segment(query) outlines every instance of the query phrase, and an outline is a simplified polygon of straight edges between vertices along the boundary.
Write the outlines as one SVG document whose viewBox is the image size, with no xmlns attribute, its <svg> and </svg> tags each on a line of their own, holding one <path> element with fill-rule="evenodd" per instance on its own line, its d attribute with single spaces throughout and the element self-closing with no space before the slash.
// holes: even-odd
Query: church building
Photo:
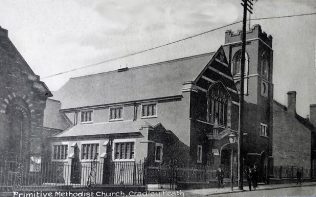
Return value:
<svg viewBox="0 0 316 197">
<path fill-rule="evenodd" d="M 151 166 L 159 166 L 174 162 L 178 165 L 207 165 L 215 169 L 221 166 L 228 171 L 232 158 L 236 168 L 237 143 L 229 144 L 229 134 L 238 134 L 239 110 L 239 97 L 241 50 L 241 32 L 235 33 L 227 31 L 225 35 L 225 43 L 216 52 L 198 55 L 131 68 L 123 68 L 113 71 L 72 78 L 61 88 L 55 92 L 53 98 L 59 107 L 53 108 L 64 115 L 70 124 L 68 128 L 49 138 L 51 143 L 48 153 L 52 161 L 65 163 L 70 165 L 74 163 L 88 163 L 92 161 L 103 162 L 137 162 L 142 161 Z M 244 160 L 246 165 L 252 165 L 257 164 L 263 177 L 268 177 L 268 169 L 271 164 L 272 152 L 271 138 L 272 134 L 272 103 L 273 99 L 272 64 L 273 53 L 272 46 L 272 37 L 263 32 L 259 25 L 255 25 L 247 34 L 245 81 L 245 101 Z M 76 169 L 77 178 L 64 180 L 73 183 L 86 182 L 82 176 L 82 171 Z M 98 183 L 106 183 L 104 175 L 96 178 Z M 56 122 L 56 128 L 63 128 Z M 48 121 L 51 113 L 46 113 Z"/>
<path fill-rule="evenodd" d="M 43 142 L 43 116 L 47 98 L 53 96 L 44 83 L 41 81 L 39 76 L 35 74 L 9 39 L 7 30 L 0 27 L 0 149 L 1 155 L 0 164 L 1 168 L 0 173 L 11 173 L 7 170 L 3 170 L 4 162 L 10 162 L 10 171 L 14 172 L 17 170 L 18 166 L 22 164 L 24 173 L 35 173 L 40 171 L 40 165 L 43 154 L 42 150 L 43 148 L 42 140 Z M 7 174 L 1 174 L 0 177 L 7 177 Z"/>
</svg>

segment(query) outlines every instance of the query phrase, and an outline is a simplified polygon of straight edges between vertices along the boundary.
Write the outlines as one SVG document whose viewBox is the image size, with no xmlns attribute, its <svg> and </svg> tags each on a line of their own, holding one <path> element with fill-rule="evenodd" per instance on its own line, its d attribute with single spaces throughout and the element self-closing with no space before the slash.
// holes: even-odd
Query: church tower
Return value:
<svg viewBox="0 0 316 197">
<path fill-rule="evenodd" d="M 255 25 L 247 32 L 245 73 L 244 88 L 244 139 L 244 147 L 245 165 L 252 165 L 257 164 L 260 168 L 263 176 L 267 176 L 268 168 L 269 164 L 272 160 L 272 124 L 273 85 L 272 81 L 273 73 L 273 59 L 272 36 L 263 32 L 260 25 Z M 225 36 L 225 43 L 224 48 L 226 56 L 229 62 L 229 66 L 234 79 L 235 84 L 238 90 L 240 89 L 241 50 L 242 46 L 241 37 L 242 33 L 240 30 L 236 33 L 230 31 L 226 31 Z"/>
</svg>

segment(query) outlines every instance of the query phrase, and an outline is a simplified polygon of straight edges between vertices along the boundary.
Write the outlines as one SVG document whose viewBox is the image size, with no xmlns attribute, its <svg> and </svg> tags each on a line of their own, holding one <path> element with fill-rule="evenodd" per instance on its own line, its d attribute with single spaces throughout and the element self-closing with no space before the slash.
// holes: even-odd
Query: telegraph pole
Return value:
<svg viewBox="0 0 316 197">
<path fill-rule="evenodd" d="M 238 171 L 238 185 L 240 190 L 243 190 L 243 180 L 244 164 L 243 157 L 244 159 L 243 152 L 243 144 L 244 116 L 243 118 L 244 110 L 244 81 L 245 63 L 246 43 L 246 30 L 247 16 L 247 12 L 248 10 L 251 14 L 252 12 L 252 7 L 253 5 L 252 0 L 242 0 L 241 6 L 242 4 L 243 8 L 243 17 L 242 38 L 242 52 L 241 63 L 240 84 L 240 94 L 239 119 L 239 128 L 238 149 L 238 162 L 239 166 Z"/>
</svg>

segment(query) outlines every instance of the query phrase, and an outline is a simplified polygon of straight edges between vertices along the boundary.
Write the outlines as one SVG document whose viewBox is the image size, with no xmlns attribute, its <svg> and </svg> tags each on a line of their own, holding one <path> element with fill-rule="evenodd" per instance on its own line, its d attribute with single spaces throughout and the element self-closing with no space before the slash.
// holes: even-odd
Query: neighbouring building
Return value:
<svg viewBox="0 0 316 197">
<path fill-rule="evenodd" d="M 84 171 L 78 166 L 93 165 L 93 161 L 105 163 L 98 169 L 101 173 L 94 175 L 96 183 L 108 183 L 107 174 L 109 163 L 131 163 L 145 162 L 147 166 L 156 167 L 173 164 L 186 166 L 190 165 L 198 166 L 207 165 L 214 170 L 221 165 L 228 173 L 231 162 L 231 150 L 233 150 L 233 160 L 236 161 L 237 145 L 229 143 L 228 137 L 232 132 L 236 133 L 238 129 L 239 104 L 238 89 L 240 82 L 241 44 L 240 40 L 241 34 L 228 31 L 225 35 L 225 44 L 215 52 L 177 59 L 133 68 L 124 68 L 114 71 L 72 78 L 60 89 L 54 93 L 54 99 L 60 101 L 60 107 L 54 107 L 56 114 L 62 113 L 71 122 L 71 126 L 50 138 L 50 157 L 53 162 L 61 162 L 72 166 L 69 177 L 64 177 L 64 181 L 68 183 L 86 183 L 89 171 Z M 273 96 L 272 71 L 272 37 L 263 32 L 260 26 L 256 24 L 247 34 L 247 62 L 245 76 L 245 131 L 244 143 L 245 161 L 247 165 L 257 164 L 260 168 L 260 173 L 266 178 L 269 160 L 272 156 L 271 138 L 272 132 L 272 101 Z M 119 183 L 128 183 L 127 176 L 130 170 L 115 169 L 113 173 L 119 173 L 114 182 Z M 51 113 L 47 113 L 49 119 Z M 57 128 L 63 128 L 60 124 Z"/>
<path fill-rule="evenodd" d="M 294 177 L 296 174 L 297 169 L 303 170 L 303 177 L 310 177 L 310 170 L 312 170 L 312 165 L 315 165 L 315 145 L 314 141 L 315 135 L 315 128 L 312 123 L 313 123 L 313 105 L 311 105 L 310 119 L 304 118 L 296 113 L 296 91 L 291 91 L 287 93 L 288 97 L 288 103 L 287 107 L 282 105 L 276 101 L 274 101 L 273 114 L 273 153 L 274 167 L 276 172 L 275 175 L 277 177 L 285 177 L 290 176 L 285 173 L 294 173 Z"/>
<path fill-rule="evenodd" d="M 311 144 L 311 165 L 312 173 L 311 171 L 312 178 L 316 179 L 316 104 L 312 104 L 311 106 L 310 104 L 310 117 L 309 119 L 311 123 L 312 123 L 314 128 L 312 133 Z"/>
<path fill-rule="evenodd" d="M 25 174 L 34 173 L 40 170 L 39 166 L 43 155 L 43 146 L 42 142 L 43 138 L 43 116 L 47 98 L 53 96 L 44 83 L 40 81 L 40 77 L 34 73 L 10 40 L 8 36 L 8 31 L 0 27 L 0 149 L 1 155 L 0 166 L 0 177 L 6 178 L 8 174 L 16 171 L 18 167 L 16 161 L 23 165 L 23 170 Z M 8 167 L 8 162 L 12 162 L 10 165 L 10 169 L 3 169 L 4 161 Z"/>
</svg>

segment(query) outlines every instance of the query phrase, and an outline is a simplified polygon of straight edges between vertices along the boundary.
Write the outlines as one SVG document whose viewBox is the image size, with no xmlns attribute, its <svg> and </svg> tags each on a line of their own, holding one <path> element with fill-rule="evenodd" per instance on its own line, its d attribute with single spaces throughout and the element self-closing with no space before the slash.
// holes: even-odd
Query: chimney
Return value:
<svg viewBox="0 0 316 197">
<path fill-rule="evenodd" d="M 310 121 L 316 128 L 316 104 L 311 104 L 310 107 Z"/>
<path fill-rule="evenodd" d="M 295 114 L 296 112 L 296 91 L 290 91 L 286 94 L 288 94 L 288 106 L 287 108 L 289 109 L 286 109 L 290 112 Z"/>
</svg>

